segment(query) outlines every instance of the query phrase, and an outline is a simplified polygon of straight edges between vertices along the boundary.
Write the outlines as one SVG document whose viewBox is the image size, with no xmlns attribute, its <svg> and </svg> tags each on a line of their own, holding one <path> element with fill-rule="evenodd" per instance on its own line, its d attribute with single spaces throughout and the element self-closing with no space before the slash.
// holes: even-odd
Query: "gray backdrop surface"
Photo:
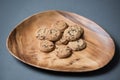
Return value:
<svg viewBox="0 0 120 80">
<path fill-rule="evenodd" d="M 119 53 L 120 47 L 119 49 L 120 45 L 120 0 L 0 0 L 0 80 L 119 80 L 120 78 L 120 60 L 119 62 L 120 55 L 120 51 Z M 19 61 L 10 55 L 7 49 L 6 48 L 6 40 L 9 33 L 15 26 L 25 18 L 32 15 L 33 14 L 39 12 L 45 11 L 47 10 L 61 10 L 73 12 L 81 15 L 90 19 L 94 21 L 107 31 L 115 41 L 116 49 L 115 55 L 111 62 L 108 65 L 101 69 L 96 71 L 84 73 L 66 73 L 56 72 L 39 69 L 36 68 L 25 64 Z"/>
</svg>

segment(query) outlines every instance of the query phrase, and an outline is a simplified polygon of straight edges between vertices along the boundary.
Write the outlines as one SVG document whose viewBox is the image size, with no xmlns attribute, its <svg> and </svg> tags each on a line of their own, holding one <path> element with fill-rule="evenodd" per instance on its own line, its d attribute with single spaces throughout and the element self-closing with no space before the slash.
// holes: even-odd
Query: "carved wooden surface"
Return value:
<svg viewBox="0 0 120 80">
<path fill-rule="evenodd" d="M 94 70 L 98 69 L 104 66 L 111 60 L 114 55 L 115 48 L 113 40 L 111 38 L 107 32 L 105 31 L 98 25 L 92 21 L 88 19 L 74 13 L 67 12 L 63 11 L 56 11 L 52 10 L 54 11 L 48 11 L 41 13 L 36 14 L 28 18 L 18 25 L 16 27 L 10 34 L 7 41 L 7 45 L 8 49 L 13 56 L 27 64 L 40 68 L 58 71 L 77 72 L 91 71 Z M 67 23 L 71 25 L 76 23 L 80 25 L 81 25 L 84 30 L 84 35 L 83 37 L 87 43 L 87 47 L 84 50 L 75 52 L 74 53 L 71 57 L 64 59 L 59 59 L 55 56 L 53 52 L 47 53 L 47 54 L 40 51 L 39 48 L 39 40 L 36 39 L 35 34 L 36 30 L 42 26 L 46 26 L 49 28 L 52 24 L 54 22 L 59 20 L 63 20 L 67 22 Z"/>
</svg>

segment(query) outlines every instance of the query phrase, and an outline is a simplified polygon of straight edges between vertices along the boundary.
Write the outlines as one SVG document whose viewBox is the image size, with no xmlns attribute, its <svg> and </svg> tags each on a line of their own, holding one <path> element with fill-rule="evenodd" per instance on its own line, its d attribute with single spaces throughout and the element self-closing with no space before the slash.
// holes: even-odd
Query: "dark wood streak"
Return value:
<svg viewBox="0 0 120 80">
<path fill-rule="evenodd" d="M 68 66 L 72 65 L 76 62 L 80 60 L 80 58 L 76 58 L 78 59 L 75 59 L 68 64 L 66 65 Z"/>
</svg>

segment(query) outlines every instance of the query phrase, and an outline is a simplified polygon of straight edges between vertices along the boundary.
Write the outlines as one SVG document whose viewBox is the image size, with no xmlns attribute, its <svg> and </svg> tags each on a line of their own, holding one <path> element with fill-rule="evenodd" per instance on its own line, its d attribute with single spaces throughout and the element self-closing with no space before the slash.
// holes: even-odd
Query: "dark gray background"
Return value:
<svg viewBox="0 0 120 80">
<path fill-rule="evenodd" d="M 120 78 L 120 60 L 119 62 L 120 55 L 120 51 L 119 53 L 120 47 L 119 49 L 120 43 L 120 0 L 0 0 L 0 80 L 107 80 L 119 80 Z M 8 50 L 6 48 L 6 40 L 9 33 L 15 26 L 17 24 L 27 17 L 30 16 L 35 13 L 40 12 L 47 10 L 55 10 L 63 10 L 73 12 L 81 15 L 90 19 L 94 21 L 105 29 L 111 36 L 114 40 L 116 45 L 116 50 L 115 55 L 113 59 L 108 65 L 101 69 L 96 71 L 84 73 L 65 73 L 49 71 L 35 68 L 25 64 L 17 60 L 9 54 Z"/>
</svg>

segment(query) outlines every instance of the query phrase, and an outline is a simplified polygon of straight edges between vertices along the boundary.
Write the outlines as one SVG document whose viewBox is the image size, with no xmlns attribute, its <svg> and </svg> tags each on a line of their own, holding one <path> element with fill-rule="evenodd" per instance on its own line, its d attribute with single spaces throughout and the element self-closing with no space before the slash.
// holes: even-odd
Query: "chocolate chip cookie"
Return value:
<svg viewBox="0 0 120 80">
<path fill-rule="evenodd" d="M 72 53 L 71 47 L 70 49 L 69 47 L 64 45 L 59 45 L 61 46 L 57 46 L 55 52 L 57 57 L 60 58 L 65 58 L 69 57 Z"/>
<path fill-rule="evenodd" d="M 86 46 L 86 42 L 82 39 L 80 39 L 76 41 L 69 42 L 68 45 L 71 49 L 75 51 L 79 51 L 85 48 Z"/>
<path fill-rule="evenodd" d="M 76 25 L 71 25 L 72 27 L 76 27 L 80 32 L 82 35 L 84 32 L 83 28 L 81 28 L 81 25 L 75 24 Z"/>
<path fill-rule="evenodd" d="M 62 20 L 58 21 L 56 21 L 52 26 L 52 27 L 61 31 L 61 32 L 65 32 L 64 31 L 68 26 L 68 24 Z"/>
<path fill-rule="evenodd" d="M 67 40 L 72 41 L 76 40 L 81 36 L 81 32 L 80 31 L 77 27 L 71 26 L 67 28 L 64 32 L 63 36 L 67 38 Z"/>
<path fill-rule="evenodd" d="M 67 39 L 67 37 L 66 39 L 63 35 L 62 38 L 55 43 L 58 45 L 62 45 L 62 44 L 66 45 L 69 41 Z"/>
<path fill-rule="evenodd" d="M 46 37 L 48 30 L 46 27 L 42 27 L 40 28 L 39 28 L 36 34 L 36 38 L 40 40 L 44 40 Z"/>
<path fill-rule="evenodd" d="M 40 43 L 40 50 L 44 52 L 49 52 L 54 50 L 55 46 L 53 42 L 46 40 L 41 40 Z"/>
<path fill-rule="evenodd" d="M 46 34 L 46 39 L 51 41 L 55 41 L 59 40 L 62 34 L 58 29 L 51 28 L 50 30 L 49 28 L 47 35 Z"/>
</svg>

